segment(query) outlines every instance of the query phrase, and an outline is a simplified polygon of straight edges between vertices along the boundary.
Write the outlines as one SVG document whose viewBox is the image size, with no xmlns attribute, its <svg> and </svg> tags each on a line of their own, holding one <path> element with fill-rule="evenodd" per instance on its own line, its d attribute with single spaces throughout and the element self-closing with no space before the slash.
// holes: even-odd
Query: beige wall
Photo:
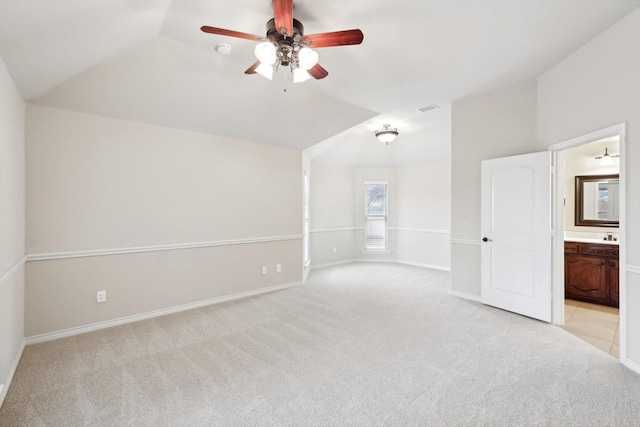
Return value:
<svg viewBox="0 0 640 427">
<path fill-rule="evenodd" d="M 626 211 L 627 223 L 621 239 L 626 239 L 627 257 L 627 340 L 628 358 L 640 368 L 640 220 L 640 170 L 640 91 L 640 8 L 629 15 L 553 68 L 538 79 L 538 149 L 542 150 L 554 144 L 623 122 L 627 123 L 626 156 L 622 160 L 626 166 Z"/>
<path fill-rule="evenodd" d="M 451 291 L 475 297 L 480 297 L 480 169 L 482 160 L 526 153 L 535 151 L 536 131 L 536 82 L 528 82 L 505 87 L 459 100 L 452 104 L 452 165 L 451 226 Z"/>
<path fill-rule="evenodd" d="M 0 389 L 0 406 L 4 398 L 20 355 L 24 340 L 24 336 L 25 234 L 25 140 L 24 135 L 25 105 L 5 65 L 4 61 L 0 56 Z"/>
<path fill-rule="evenodd" d="M 351 168 L 320 165 L 312 162 L 311 167 L 310 196 L 310 211 L 311 233 L 310 247 L 311 265 L 315 267 L 351 261 L 354 253 L 354 205 L 353 172 Z"/>
<path fill-rule="evenodd" d="M 32 260 L 27 263 L 26 313 L 27 337 L 210 299 L 230 294 L 302 281 L 302 158 L 301 151 L 186 131 L 38 106 L 29 105 L 27 115 L 27 248 Z M 107 303 L 97 304 L 95 298 L 97 290 L 107 290 Z M 177 244 L 183 249 L 157 251 Z M 275 273 L 275 264 L 282 264 L 282 273 Z M 267 275 L 261 275 L 261 266 L 267 266 Z M 85 257 L 87 250 L 98 256 Z"/>
<path fill-rule="evenodd" d="M 30 105 L 27 118 L 27 250 L 29 254 L 102 249 L 301 234 L 301 154 L 299 150 L 277 147 L 186 131 Z"/>
<path fill-rule="evenodd" d="M 289 240 L 260 243 L 125 254 L 79 258 L 70 258 L 29 262 L 27 270 L 26 309 L 25 330 L 28 337 L 55 332 L 200 302 L 284 284 L 300 282 L 302 273 L 300 240 Z M 107 303 L 96 304 L 97 290 L 107 290 Z M 268 275 L 261 275 L 261 265 L 268 266 Z M 275 273 L 275 266 L 278 262 L 284 267 L 280 273 Z"/>
</svg>

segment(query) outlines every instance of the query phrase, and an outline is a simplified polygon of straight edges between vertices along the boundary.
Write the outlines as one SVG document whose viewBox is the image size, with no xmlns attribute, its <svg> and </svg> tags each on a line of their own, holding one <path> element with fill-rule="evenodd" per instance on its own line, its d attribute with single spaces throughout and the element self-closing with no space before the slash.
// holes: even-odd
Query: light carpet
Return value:
<svg viewBox="0 0 640 427">
<path fill-rule="evenodd" d="M 477 426 L 640 426 L 640 377 L 621 365 L 616 359 L 555 326 L 448 295 L 449 273 L 415 267 L 385 264 L 353 264 L 312 271 L 306 285 L 242 300 L 216 305 L 26 347 L 0 415 L 1 426 Z"/>
</svg>

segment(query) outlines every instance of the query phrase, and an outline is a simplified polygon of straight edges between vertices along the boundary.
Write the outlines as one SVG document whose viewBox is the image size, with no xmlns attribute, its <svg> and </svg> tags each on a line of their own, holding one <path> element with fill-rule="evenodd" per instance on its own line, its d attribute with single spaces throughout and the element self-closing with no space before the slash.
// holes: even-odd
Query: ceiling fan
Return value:
<svg viewBox="0 0 640 427">
<path fill-rule="evenodd" d="M 202 25 L 201 31 L 208 33 L 257 41 L 261 42 L 255 47 L 255 54 L 258 60 L 246 70 L 245 74 L 260 74 L 271 80 L 274 68 L 277 70 L 280 66 L 289 67 L 293 74 L 294 83 L 304 81 L 312 77 L 316 79 L 324 79 L 329 73 L 318 62 L 318 54 L 310 48 L 317 48 L 348 45 L 354 45 L 362 43 L 364 37 L 362 31 L 357 29 L 305 35 L 303 24 L 293 18 L 293 0 L 272 0 L 272 5 L 274 17 L 266 23 L 266 37 L 230 30 Z"/>
</svg>

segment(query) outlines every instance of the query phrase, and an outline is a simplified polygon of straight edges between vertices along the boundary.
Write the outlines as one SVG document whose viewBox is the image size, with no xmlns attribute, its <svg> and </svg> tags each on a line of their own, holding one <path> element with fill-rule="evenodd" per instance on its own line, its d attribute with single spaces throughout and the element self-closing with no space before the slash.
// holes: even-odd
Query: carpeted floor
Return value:
<svg viewBox="0 0 640 427">
<path fill-rule="evenodd" d="M 557 327 L 448 295 L 449 274 L 415 267 L 381 264 L 353 264 L 312 271 L 306 285 L 270 294 L 204 308 L 27 347 L 0 413 L 1 426 L 402 426 L 518 426 L 640 426 L 640 377 L 625 368 L 614 358 Z"/>
</svg>

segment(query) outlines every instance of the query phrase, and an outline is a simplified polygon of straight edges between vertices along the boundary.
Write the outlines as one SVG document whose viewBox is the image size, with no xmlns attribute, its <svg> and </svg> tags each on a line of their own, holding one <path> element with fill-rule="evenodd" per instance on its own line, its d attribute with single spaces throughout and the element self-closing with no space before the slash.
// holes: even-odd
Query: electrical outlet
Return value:
<svg viewBox="0 0 640 427">
<path fill-rule="evenodd" d="M 104 290 L 97 292 L 96 300 L 98 304 L 99 303 L 106 302 L 106 291 Z"/>
<path fill-rule="evenodd" d="M 282 269 L 281 264 L 276 264 L 276 272 L 280 273 Z"/>
<path fill-rule="evenodd" d="M 267 268 L 266 266 L 262 266 L 262 274 L 265 275 L 267 274 Z"/>
<path fill-rule="evenodd" d="M 337 253 L 337 249 L 335 246 L 333 249 L 333 253 L 336 254 Z"/>
</svg>

